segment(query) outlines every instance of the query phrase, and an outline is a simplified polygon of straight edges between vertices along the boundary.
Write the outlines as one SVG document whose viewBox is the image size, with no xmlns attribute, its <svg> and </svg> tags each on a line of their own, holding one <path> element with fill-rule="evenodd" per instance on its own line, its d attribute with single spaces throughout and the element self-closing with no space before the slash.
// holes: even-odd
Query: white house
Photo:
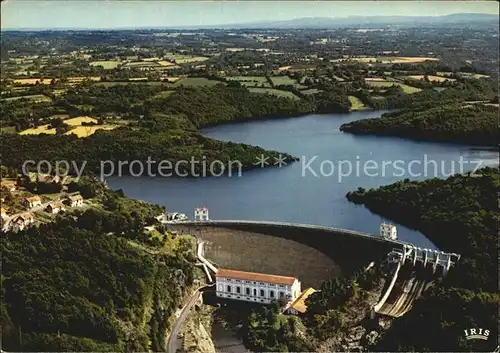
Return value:
<svg viewBox="0 0 500 353">
<path fill-rule="evenodd" d="M 83 197 L 79 194 L 75 195 L 73 195 L 68 197 L 68 202 L 71 207 L 78 207 L 83 205 Z"/>
<path fill-rule="evenodd" d="M 64 204 L 61 202 L 53 202 L 48 205 L 46 210 L 51 213 L 54 214 L 56 214 L 60 212 L 65 210 Z"/>
<path fill-rule="evenodd" d="M 4 222 L 8 219 L 7 209 L 3 207 L 1 207 L 0 220 L 0 226 L 4 227 L 3 226 Z"/>
<path fill-rule="evenodd" d="M 32 208 L 42 205 L 41 200 L 42 199 L 38 196 L 32 196 L 34 197 L 29 197 L 25 198 L 25 203 L 27 207 L 31 209 Z"/>
<path fill-rule="evenodd" d="M 8 180 L 2 180 L 0 183 L 1 188 L 2 188 L 8 191 L 9 192 L 14 192 L 16 189 L 16 182 Z"/>
<path fill-rule="evenodd" d="M 25 213 L 20 215 L 12 219 L 8 226 L 12 231 L 17 232 L 22 230 L 34 224 L 34 218 L 32 214 L 28 212 Z"/>
<path fill-rule="evenodd" d="M 275 300 L 282 298 L 289 302 L 293 301 L 301 294 L 301 284 L 297 278 L 293 277 L 282 276 L 225 269 L 218 269 L 216 276 L 216 296 L 222 298 L 226 298 L 251 302 L 255 302 L 267 304 Z"/>
<path fill-rule="evenodd" d="M 380 235 L 384 238 L 394 240 L 398 239 L 397 238 L 397 231 L 396 226 L 393 225 L 388 223 L 383 222 L 380 226 Z"/>
</svg>

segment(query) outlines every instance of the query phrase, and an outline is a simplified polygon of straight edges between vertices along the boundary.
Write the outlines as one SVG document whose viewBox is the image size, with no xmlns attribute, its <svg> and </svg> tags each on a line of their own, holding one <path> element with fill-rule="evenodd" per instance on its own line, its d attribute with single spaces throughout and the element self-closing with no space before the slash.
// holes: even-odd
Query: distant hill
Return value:
<svg viewBox="0 0 500 353">
<path fill-rule="evenodd" d="M 209 27 L 228 28 L 281 28 L 285 29 L 300 28 L 327 28 L 350 27 L 371 27 L 379 25 L 404 25 L 408 26 L 419 25 L 459 24 L 474 23 L 495 23 L 498 25 L 499 15 L 472 13 L 460 13 L 443 16 L 353 16 L 338 18 L 318 17 L 304 18 L 282 21 L 270 21 L 250 23 L 214 26 Z"/>
<path fill-rule="evenodd" d="M 377 28 L 389 26 L 400 26 L 404 27 L 423 26 L 458 26 L 469 24 L 498 27 L 499 25 L 499 16 L 492 14 L 470 13 L 460 13 L 441 16 L 352 16 L 335 18 L 329 17 L 309 17 L 280 21 L 267 21 L 232 24 L 207 25 L 203 26 L 196 25 L 182 26 L 158 26 L 148 27 L 142 26 L 114 28 L 79 28 L 75 27 L 57 28 L 50 29 L 55 31 L 76 30 L 119 30 L 168 29 L 190 30 L 197 29 L 323 29 L 346 28 Z M 8 31 L 32 31 L 47 30 L 49 29 L 31 28 L 1 28 L 1 32 Z"/>
</svg>

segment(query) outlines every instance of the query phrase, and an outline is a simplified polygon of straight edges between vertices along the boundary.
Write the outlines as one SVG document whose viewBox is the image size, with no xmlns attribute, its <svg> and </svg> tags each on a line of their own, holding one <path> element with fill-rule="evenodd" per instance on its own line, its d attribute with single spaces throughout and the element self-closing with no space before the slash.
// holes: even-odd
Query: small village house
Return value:
<svg viewBox="0 0 500 353">
<path fill-rule="evenodd" d="M 2 180 L 0 183 L 2 189 L 4 189 L 9 192 L 12 192 L 16 190 L 16 182 L 8 180 Z"/>
<path fill-rule="evenodd" d="M 27 212 L 13 218 L 9 224 L 8 226 L 12 231 L 16 232 L 24 230 L 24 229 L 29 227 L 35 223 L 34 218 L 32 214 L 28 212 Z"/>
<path fill-rule="evenodd" d="M 3 228 L 4 223 L 8 218 L 7 209 L 3 207 L 1 207 L 0 211 L 0 226 L 2 226 Z"/>
<path fill-rule="evenodd" d="M 56 214 L 60 212 L 65 210 L 65 207 L 63 203 L 61 202 L 53 202 L 49 204 L 46 209 L 48 213 Z"/>
<path fill-rule="evenodd" d="M 26 206 L 30 209 L 42 205 L 41 198 L 38 196 L 35 196 L 31 197 L 26 197 L 24 201 Z"/>
<path fill-rule="evenodd" d="M 4 219 L 8 217 L 7 213 L 7 209 L 3 207 L 1 207 L 0 210 L 0 216 L 3 220 Z"/>
<path fill-rule="evenodd" d="M 68 196 L 68 200 L 67 198 L 68 204 L 72 207 L 78 207 L 83 206 L 83 197 L 79 194 L 74 195 Z"/>
</svg>

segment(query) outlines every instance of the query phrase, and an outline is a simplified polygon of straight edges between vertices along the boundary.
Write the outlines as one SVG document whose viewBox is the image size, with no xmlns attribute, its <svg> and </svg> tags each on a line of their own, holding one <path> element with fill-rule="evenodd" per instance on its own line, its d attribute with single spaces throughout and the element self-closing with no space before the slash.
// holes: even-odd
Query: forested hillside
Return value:
<svg viewBox="0 0 500 353">
<path fill-rule="evenodd" d="M 463 335 L 463 330 L 470 327 L 482 327 L 491 331 L 490 340 L 480 347 L 483 351 L 495 348 L 498 330 L 495 314 L 500 300 L 497 290 L 497 237 L 498 223 L 500 219 L 497 196 L 500 185 L 500 173 L 498 169 L 484 168 L 475 175 L 456 175 L 445 180 L 434 179 L 418 182 L 403 181 L 376 189 L 365 190 L 360 188 L 346 196 L 350 201 L 364 205 L 372 211 L 423 233 L 444 251 L 455 252 L 462 255 L 458 264 L 441 283 L 437 284 L 422 297 L 408 314 L 394 322 L 394 326 L 378 344 L 377 349 L 383 351 L 405 350 L 428 351 L 464 351 L 469 347 Z"/>
<path fill-rule="evenodd" d="M 16 233 L 10 232 L 2 234 L 2 348 L 8 351 L 163 351 L 165 342 L 165 331 L 169 326 L 169 319 L 179 304 L 187 288 L 194 282 L 194 246 L 188 238 L 173 239 L 170 235 L 164 235 L 163 240 L 151 242 L 143 227 L 152 222 L 151 215 L 160 213 L 162 209 L 123 197 L 118 193 L 104 190 L 99 207 L 90 209 L 74 217 L 68 216 L 59 217 L 56 222 L 45 224 Z"/>
<path fill-rule="evenodd" d="M 498 107 L 485 105 L 469 105 L 457 103 L 445 106 L 440 105 L 424 110 L 405 110 L 395 113 L 387 113 L 378 119 L 365 119 L 342 125 L 341 131 L 359 134 L 375 134 L 397 136 L 421 140 L 428 140 L 480 145 L 496 146 L 500 137 L 500 133 L 497 127 L 498 119 Z"/>
</svg>

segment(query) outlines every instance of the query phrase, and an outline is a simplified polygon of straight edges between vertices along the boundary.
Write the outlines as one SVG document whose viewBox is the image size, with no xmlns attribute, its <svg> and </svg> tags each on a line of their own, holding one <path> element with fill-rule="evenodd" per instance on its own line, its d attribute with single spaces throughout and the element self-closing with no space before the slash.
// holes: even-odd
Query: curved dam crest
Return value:
<svg viewBox="0 0 500 353">
<path fill-rule="evenodd" d="M 319 226 L 277 222 L 233 221 L 204 221 L 200 222 L 185 222 L 166 225 L 168 229 L 186 234 L 190 234 L 209 243 L 205 252 L 207 259 L 216 262 L 218 266 L 245 271 L 269 273 L 281 275 L 296 276 L 306 286 L 313 286 L 317 287 L 326 279 L 342 276 L 347 276 L 353 271 L 366 266 L 372 261 L 382 260 L 395 248 L 402 248 L 403 242 L 386 240 L 378 236 L 342 229 Z"/>
</svg>

